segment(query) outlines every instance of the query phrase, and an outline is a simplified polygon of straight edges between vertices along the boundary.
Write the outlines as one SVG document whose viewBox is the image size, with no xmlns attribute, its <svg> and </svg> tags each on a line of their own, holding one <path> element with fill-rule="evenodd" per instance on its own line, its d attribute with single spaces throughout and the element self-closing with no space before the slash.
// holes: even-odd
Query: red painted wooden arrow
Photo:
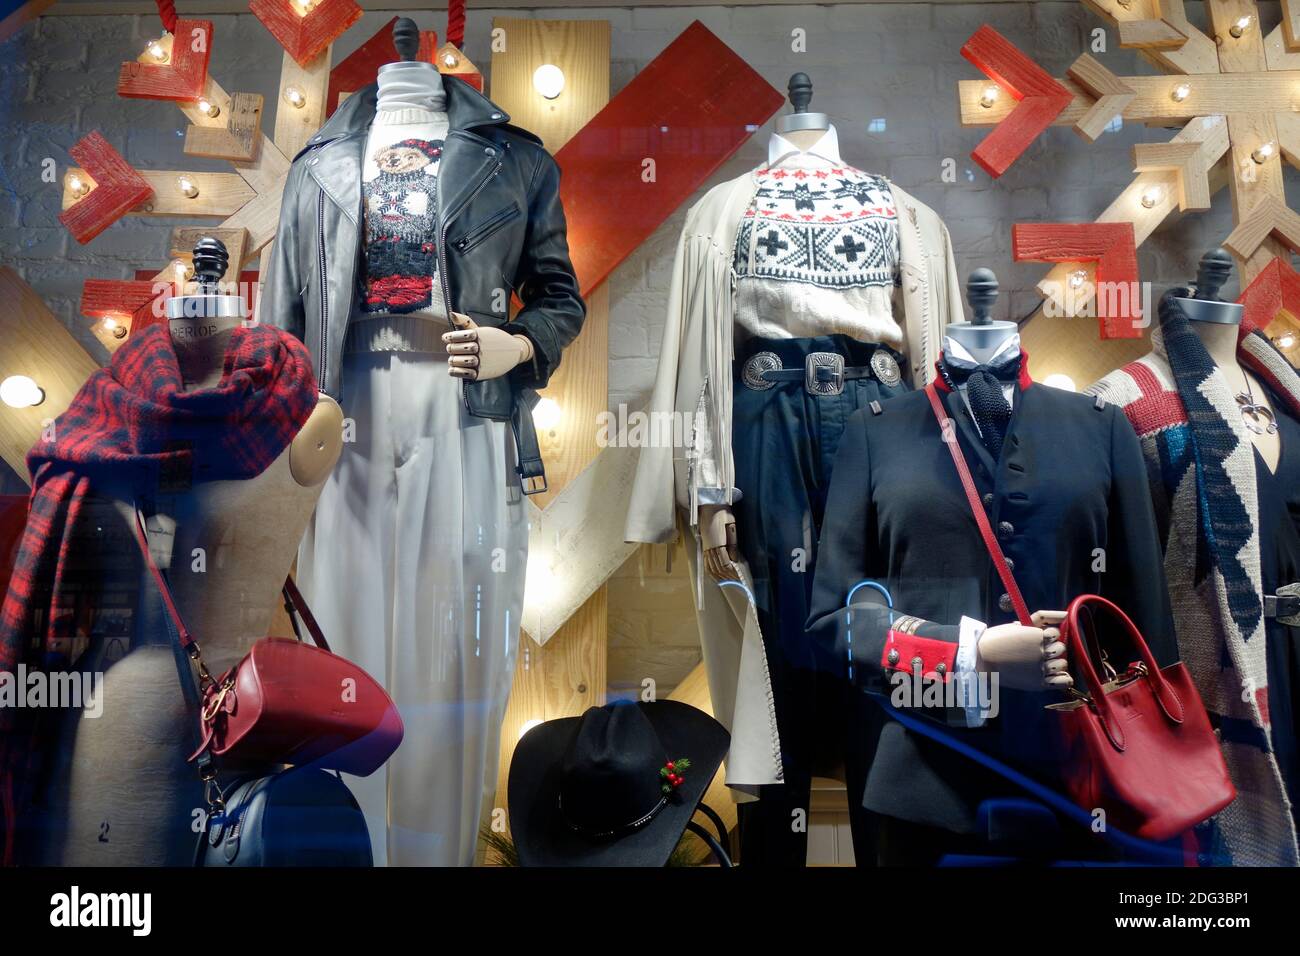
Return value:
<svg viewBox="0 0 1300 956">
<path fill-rule="evenodd" d="M 69 151 L 74 161 L 92 177 L 96 184 L 92 190 L 59 215 L 59 220 L 80 244 L 87 243 L 131 209 L 153 195 L 152 188 L 107 142 L 98 131 L 92 131 L 76 143 Z"/>
<path fill-rule="evenodd" d="M 1300 319 L 1300 275 L 1280 257 L 1275 257 L 1243 292 L 1237 301 L 1245 306 L 1241 328 L 1242 336 L 1253 331 L 1266 329 L 1283 310 Z"/>
<path fill-rule="evenodd" d="M 398 18 L 394 16 L 361 46 L 331 69 L 327 91 L 327 116 L 332 114 L 338 106 L 340 94 L 354 92 L 376 81 L 378 68 L 382 65 L 397 60 L 398 56 L 392 37 L 393 26 Z M 432 63 L 437 49 L 437 35 L 435 31 L 420 31 L 420 44 L 416 59 Z"/>
<path fill-rule="evenodd" d="M 961 54 L 1019 102 L 1016 108 L 992 130 L 971 154 L 972 159 L 995 178 L 1001 176 L 1011 165 L 1073 100 L 1071 93 L 989 25 L 985 24 L 961 47 Z"/>
<path fill-rule="evenodd" d="M 79 311 L 87 317 L 95 319 L 110 317 L 128 320 L 129 331 L 137 331 L 148 326 L 161 323 L 163 314 L 163 301 L 170 297 L 172 286 L 157 279 L 137 280 L 117 280 L 89 279 L 84 282 Z"/>
<path fill-rule="evenodd" d="M 363 14 L 362 8 L 351 0 L 320 0 L 304 14 L 299 6 L 290 0 L 251 0 L 249 8 L 280 44 L 298 64 L 304 67 L 331 43 L 349 29 Z"/>
<path fill-rule="evenodd" d="M 194 102 L 200 98 L 205 88 L 213 37 L 213 25 L 211 21 L 178 19 L 168 63 L 154 64 L 131 61 L 122 63 L 116 91 L 122 97 Z"/>
<path fill-rule="evenodd" d="M 694 22 L 649 64 L 555 155 L 562 170 L 561 192 L 573 261 L 584 293 L 594 289 L 636 248 L 779 108 L 785 98 L 698 20 Z"/>
<path fill-rule="evenodd" d="M 1138 277 L 1134 228 L 1132 222 L 1069 224 L 1053 223 L 1015 224 L 1012 229 L 1013 254 L 1015 261 L 1062 262 L 1095 262 L 1095 303 L 1100 324 L 1101 339 L 1140 338 L 1142 334 L 1141 311 L 1141 290 Z"/>
</svg>

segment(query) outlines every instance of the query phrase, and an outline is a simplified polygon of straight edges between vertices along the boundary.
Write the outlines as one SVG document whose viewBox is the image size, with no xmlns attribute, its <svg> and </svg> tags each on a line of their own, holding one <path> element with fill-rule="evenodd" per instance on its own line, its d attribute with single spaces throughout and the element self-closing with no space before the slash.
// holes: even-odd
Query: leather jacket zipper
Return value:
<svg viewBox="0 0 1300 956">
<path fill-rule="evenodd" d="M 451 318 L 453 312 L 447 276 L 446 236 L 448 226 L 463 209 L 467 207 L 478 194 L 503 168 L 503 162 L 498 160 L 492 171 L 479 182 L 466 200 L 461 203 L 454 213 L 438 223 L 437 255 L 440 284 L 450 330 L 456 328 Z M 467 390 L 464 386 L 467 382 L 462 384 L 462 400 L 467 410 L 470 410 Z M 441 175 L 435 185 L 435 198 L 441 186 Z"/>
<path fill-rule="evenodd" d="M 465 234 L 455 243 L 455 247 L 462 253 L 469 251 L 492 235 L 495 231 L 514 219 L 519 215 L 518 205 L 512 205 L 493 215 Z"/>
<path fill-rule="evenodd" d="M 319 291 L 321 307 L 320 312 L 320 354 L 318 380 L 323 388 L 327 381 L 327 364 L 328 294 L 326 270 L 326 251 L 324 229 L 324 215 L 325 193 L 322 188 L 318 194 L 317 218 L 319 263 L 320 269 Z"/>
</svg>

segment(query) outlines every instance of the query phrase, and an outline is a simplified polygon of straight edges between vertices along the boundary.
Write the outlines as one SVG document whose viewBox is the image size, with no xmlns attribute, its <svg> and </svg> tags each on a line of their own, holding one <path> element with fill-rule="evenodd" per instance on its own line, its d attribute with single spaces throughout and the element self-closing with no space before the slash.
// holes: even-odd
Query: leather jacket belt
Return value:
<svg viewBox="0 0 1300 956">
<path fill-rule="evenodd" d="M 1300 582 L 1279 586 L 1277 595 L 1265 595 L 1263 599 L 1264 609 L 1264 616 L 1276 618 L 1282 624 L 1295 627 L 1300 627 Z"/>
<path fill-rule="evenodd" d="M 516 443 L 518 463 L 516 467 L 524 495 L 543 493 L 548 490 L 544 467 L 532 414 L 532 407 L 538 399 L 537 393 L 531 390 L 520 390 L 515 392 L 511 416 L 511 427 Z"/>
</svg>

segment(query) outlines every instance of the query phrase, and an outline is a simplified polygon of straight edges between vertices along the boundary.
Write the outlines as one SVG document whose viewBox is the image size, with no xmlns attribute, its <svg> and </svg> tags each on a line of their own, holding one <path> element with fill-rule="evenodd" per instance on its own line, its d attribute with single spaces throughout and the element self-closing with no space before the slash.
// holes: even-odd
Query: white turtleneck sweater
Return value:
<svg viewBox="0 0 1300 956">
<path fill-rule="evenodd" d="M 360 292 L 345 343 L 345 352 L 405 351 L 440 352 L 447 319 L 438 275 L 436 203 L 437 178 L 443 144 L 448 129 L 441 75 L 428 63 L 380 71 L 376 114 L 367 137 L 362 174 L 364 205 L 364 270 Z"/>
</svg>

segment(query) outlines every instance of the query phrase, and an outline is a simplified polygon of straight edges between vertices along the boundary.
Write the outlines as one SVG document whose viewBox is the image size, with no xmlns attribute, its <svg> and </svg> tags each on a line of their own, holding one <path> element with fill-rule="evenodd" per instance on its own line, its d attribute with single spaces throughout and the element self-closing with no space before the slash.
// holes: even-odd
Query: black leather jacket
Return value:
<svg viewBox="0 0 1300 956">
<path fill-rule="evenodd" d="M 467 314 L 480 325 L 503 326 L 507 321 L 512 292 L 524 305 L 510 324 L 510 331 L 527 335 L 534 345 L 534 359 L 500 378 L 464 383 L 464 400 L 471 415 L 512 422 L 519 447 L 519 470 L 527 490 L 530 479 L 545 478 L 529 409 L 559 364 L 563 348 L 579 333 L 586 313 L 568 252 L 565 218 L 559 197 L 559 168 L 536 136 L 509 124 L 505 112 L 461 80 L 444 77 L 449 126 L 440 163 L 437 203 L 441 286 L 447 310 Z M 371 85 L 350 96 L 293 161 L 283 193 L 279 226 L 259 309 L 260 320 L 283 328 L 300 338 L 311 352 L 320 389 L 338 398 L 343 341 L 361 277 L 364 230 L 361 182 L 364 145 L 376 109 L 377 85 Z"/>
</svg>

